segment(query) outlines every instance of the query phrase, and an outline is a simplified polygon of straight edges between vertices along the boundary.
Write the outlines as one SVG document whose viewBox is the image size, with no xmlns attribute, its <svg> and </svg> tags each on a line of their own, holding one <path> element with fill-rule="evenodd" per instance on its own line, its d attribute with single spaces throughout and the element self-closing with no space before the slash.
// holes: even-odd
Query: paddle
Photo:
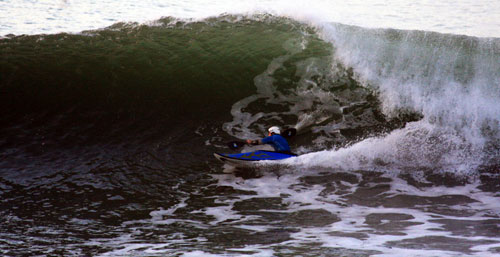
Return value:
<svg viewBox="0 0 500 257">
<path fill-rule="evenodd" d="M 239 141 L 232 141 L 227 143 L 228 147 L 232 149 L 237 149 L 247 144 L 245 143 L 247 142 Z"/>
<path fill-rule="evenodd" d="M 282 132 L 281 135 L 282 136 L 287 139 L 292 137 L 296 135 L 297 131 L 295 128 L 289 128 Z M 232 141 L 227 143 L 228 147 L 234 150 L 235 149 L 237 149 L 247 144 L 246 142 L 242 141 Z"/>
<path fill-rule="evenodd" d="M 287 139 L 292 137 L 296 135 L 297 133 L 297 129 L 295 128 L 290 128 L 288 129 L 287 129 L 281 133 L 281 137 L 282 136 Z"/>
</svg>

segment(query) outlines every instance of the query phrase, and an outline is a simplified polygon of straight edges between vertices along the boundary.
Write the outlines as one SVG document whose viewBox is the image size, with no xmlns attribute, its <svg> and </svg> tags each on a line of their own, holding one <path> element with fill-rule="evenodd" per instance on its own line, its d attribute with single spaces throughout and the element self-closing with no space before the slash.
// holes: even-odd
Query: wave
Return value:
<svg viewBox="0 0 500 257">
<path fill-rule="evenodd" d="M 339 163 L 345 164 L 344 168 L 364 168 L 397 169 L 401 167 L 423 168 L 428 167 L 456 171 L 472 170 L 497 156 L 499 151 L 500 83 L 500 40 L 442 34 L 431 32 L 388 29 L 370 29 L 320 21 L 307 23 L 270 15 L 234 16 L 224 15 L 197 21 L 164 18 L 148 25 L 120 23 L 104 29 L 73 34 L 11 36 L 0 40 L 2 78 L 0 102 L 4 134 L 14 133 L 13 127 L 35 130 L 49 126 L 51 131 L 69 131 L 74 135 L 104 133 L 97 141 L 135 137 L 137 141 L 151 140 L 151 135 L 188 126 L 213 147 L 230 136 L 241 138 L 259 137 L 269 124 L 294 125 L 304 133 L 293 143 L 300 154 L 327 148 L 332 150 L 308 154 L 295 160 L 296 165 L 337 167 Z M 214 132 L 200 133 L 208 122 Z M 51 133 L 43 135 L 49 137 L 62 137 Z M 3 145 L 14 144 L 4 140 Z M 225 132 L 216 131 L 221 126 Z"/>
<path fill-rule="evenodd" d="M 321 24 L 322 37 L 333 44 L 336 48 L 335 58 L 344 65 L 354 70 L 357 81 L 376 92 L 381 104 L 383 113 L 390 117 L 406 111 L 421 113 L 424 118 L 417 122 L 408 124 L 406 128 L 397 130 L 382 138 L 372 138 L 346 149 L 307 156 L 301 162 L 307 165 L 322 165 L 358 169 L 394 169 L 398 167 L 413 170 L 417 169 L 469 173 L 486 164 L 492 166 L 498 165 L 500 129 L 499 125 L 500 109 L 499 99 L 500 95 L 500 40 L 489 38 L 479 38 L 420 31 L 403 31 L 391 29 L 366 29 L 338 24 Z"/>
</svg>

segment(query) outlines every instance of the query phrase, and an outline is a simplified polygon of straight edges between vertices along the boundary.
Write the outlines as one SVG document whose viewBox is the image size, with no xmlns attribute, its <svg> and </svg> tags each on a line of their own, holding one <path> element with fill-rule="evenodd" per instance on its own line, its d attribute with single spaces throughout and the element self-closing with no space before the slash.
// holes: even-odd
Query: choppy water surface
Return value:
<svg viewBox="0 0 500 257">
<path fill-rule="evenodd" d="M 500 41 L 492 35 L 482 38 L 392 27 L 373 29 L 329 21 L 306 12 L 280 16 L 278 10 L 264 14 L 246 15 L 224 15 L 188 22 L 181 15 L 157 19 L 150 24 L 117 23 L 112 26 L 76 34 L 10 35 L 0 40 L 0 230 L 0 253 L 5 256 L 491 256 L 500 255 L 500 213 L 499 196 L 500 124 Z M 264 163 L 253 169 L 230 171 L 212 157 L 213 152 L 229 152 L 226 141 L 261 138 L 269 125 L 296 126 L 300 132 L 289 142 L 299 157 L 278 163 Z M 137 3 L 144 8 L 161 4 Z M 191 8 L 178 2 L 180 10 Z M 13 34 L 27 33 L 16 29 Z"/>
<path fill-rule="evenodd" d="M 96 29 L 111 25 L 117 22 L 153 22 L 162 17 L 173 17 L 185 19 L 202 19 L 223 14 L 269 13 L 307 21 L 319 21 L 334 22 L 365 27 L 378 28 L 388 28 L 433 31 L 444 33 L 461 34 L 483 37 L 499 37 L 500 17 L 500 3 L 494 0 L 428 1 L 406 1 L 393 0 L 389 1 L 375 0 L 368 1 L 316 0 L 306 2 L 293 0 L 259 0 L 217 1 L 195 0 L 170 0 L 166 1 L 152 0 L 139 1 L 128 0 L 116 1 L 112 0 L 94 1 L 56 0 L 48 1 L 13 0 L 5 0 L 0 2 L 0 35 L 13 34 L 31 34 L 69 32 L 77 33 L 83 30 Z"/>
</svg>

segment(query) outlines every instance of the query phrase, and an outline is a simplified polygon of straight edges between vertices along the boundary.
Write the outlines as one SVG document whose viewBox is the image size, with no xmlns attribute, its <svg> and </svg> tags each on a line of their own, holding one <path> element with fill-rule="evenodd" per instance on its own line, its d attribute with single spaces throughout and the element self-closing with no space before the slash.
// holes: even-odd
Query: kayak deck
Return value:
<svg viewBox="0 0 500 257">
<path fill-rule="evenodd" d="M 235 154 L 228 154 L 214 153 L 214 156 L 219 160 L 223 162 L 231 165 L 240 166 L 250 166 L 254 164 L 258 161 L 269 160 L 281 160 L 297 156 L 294 154 L 290 154 L 261 150 L 257 150 L 259 151 L 241 153 Z"/>
</svg>

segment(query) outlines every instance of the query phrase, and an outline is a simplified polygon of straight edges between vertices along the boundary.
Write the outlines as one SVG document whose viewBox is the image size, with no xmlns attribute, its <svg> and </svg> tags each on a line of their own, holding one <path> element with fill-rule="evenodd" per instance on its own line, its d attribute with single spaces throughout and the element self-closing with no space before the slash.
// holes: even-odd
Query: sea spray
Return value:
<svg viewBox="0 0 500 257">
<path fill-rule="evenodd" d="M 345 164 L 344 156 L 351 160 L 353 155 L 359 158 L 359 163 L 349 168 L 366 168 L 375 166 L 379 162 L 392 169 L 396 167 L 415 168 L 424 167 L 442 171 L 472 173 L 477 167 L 499 153 L 489 149 L 498 149 L 500 110 L 500 61 L 500 49 L 498 40 L 477 38 L 416 31 L 398 31 L 390 29 L 366 29 L 335 24 L 325 24 L 321 26 L 321 35 L 335 46 L 334 59 L 348 67 L 352 67 L 358 80 L 366 87 L 372 89 L 379 98 L 383 112 L 390 118 L 406 112 L 415 112 L 423 115 L 423 119 L 400 130 L 395 131 L 386 137 L 370 139 L 344 150 L 319 153 L 313 154 L 312 161 L 304 160 L 303 164 L 324 166 Z M 316 157 L 322 156 L 327 161 L 317 161 Z M 338 155 L 344 157 L 333 158 Z M 348 157 L 342 152 L 347 152 Z"/>
</svg>

